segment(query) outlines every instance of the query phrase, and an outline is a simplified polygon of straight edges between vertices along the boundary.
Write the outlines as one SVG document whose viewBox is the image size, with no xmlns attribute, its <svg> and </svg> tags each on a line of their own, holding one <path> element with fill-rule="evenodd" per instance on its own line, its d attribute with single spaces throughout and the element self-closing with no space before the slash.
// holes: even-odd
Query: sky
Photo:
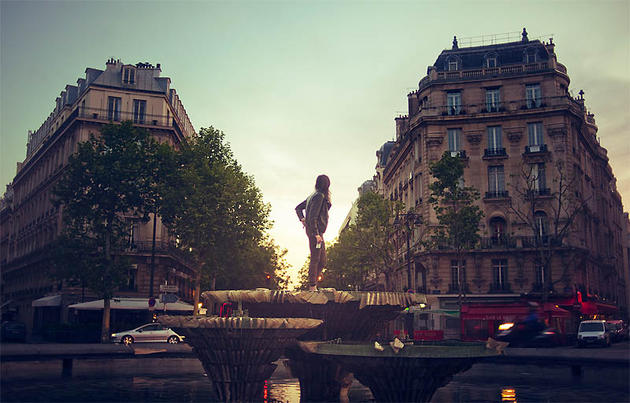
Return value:
<svg viewBox="0 0 630 403">
<path fill-rule="evenodd" d="M 377 148 L 394 137 L 394 117 L 407 113 L 407 93 L 413 90 L 442 50 L 450 48 L 455 34 L 463 47 L 467 38 L 520 31 L 526 26 L 530 39 L 553 37 L 559 62 L 566 66 L 571 80 L 570 90 L 576 95 L 583 89 L 587 108 L 595 114 L 602 146 L 606 148 L 627 212 L 630 196 L 630 148 L 630 0 L 570 1 L 244 1 L 89 1 L 0 1 L 0 187 L 12 181 L 17 162 L 25 160 L 27 131 L 37 129 L 52 111 L 56 98 L 67 84 L 75 84 L 88 67 L 102 69 L 110 56 L 127 64 L 140 62 L 161 63 L 162 76 L 170 77 L 196 130 L 211 126 L 224 131 L 238 161 L 255 180 L 271 210 L 274 226 L 270 233 L 280 247 L 288 249 L 287 260 L 296 273 L 308 256 L 307 240 L 293 208 L 313 191 L 316 176 L 323 173 L 330 177 L 333 203 L 326 239 L 332 241 L 357 195 L 357 187 L 374 175 Z"/>
</svg>

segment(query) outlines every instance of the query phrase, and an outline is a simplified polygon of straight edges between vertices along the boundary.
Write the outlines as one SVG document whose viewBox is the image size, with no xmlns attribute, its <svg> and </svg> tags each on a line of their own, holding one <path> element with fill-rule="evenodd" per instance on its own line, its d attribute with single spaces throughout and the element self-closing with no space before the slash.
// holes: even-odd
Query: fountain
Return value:
<svg viewBox="0 0 630 403">
<path fill-rule="evenodd" d="M 315 291 L 275 291 L 266 289 L 248 290 L 206 291 L 201 296 L 207 306 L 229 302 L 238 304 L 252 316 L 263 317 L 305 317 L 323 320 L 324 324 L 303 334 L 299 339 L 311 341 L 340 340 L 347 342 L 365 342 L 372 341 L 379 330 L 384 328 L 385 323 L 396 318 L 405 307 L 426 303 L 426 297 L 420 294 L 393 292 L 341 291 L 330 289 Z M 350 372 L 336 361 L 293 345 L 285 349 L 285 356 L 289 359 L 288 364 L 293 375 L 300 380 L 301 400 L 306 401 L 337 401 L 344 398 L 351 383 Z"/>
<path fill-rule="evenodd" d="M 287 357 L 292 374 L 300 380 L 301 401 L 347 401 L 347 391 L 351 382 L 351 372 L 362 384 L 369 387 L 377 401 L 429 401 L 436 390 L 450 381 L 453 375 L 469 368 L 479 359 L 499 354 L 497 350 L 489 350 L 481 343 L 450 342 L 416 346 L 400 344 L 377 349 L 373 343 L 376 333 L 388 321 L 395 319 L 405 307 L 427 303 L 424 295 L 407 293 L 322 290 L 318 291 L 274 291 L 266 289 L 248 290 L 206 291 L 201 296 L 207 307 L 229 303 L 237 304 L 233 317 L 198 317 L 164 316 L 158 320 L 185 336 L 202 363 L 214 388 L 216 398 L 222 401 L 253 401 L 261 399 L 263 383 L 275 369 L 273 362 L 283 355 Z"/>
</svg>

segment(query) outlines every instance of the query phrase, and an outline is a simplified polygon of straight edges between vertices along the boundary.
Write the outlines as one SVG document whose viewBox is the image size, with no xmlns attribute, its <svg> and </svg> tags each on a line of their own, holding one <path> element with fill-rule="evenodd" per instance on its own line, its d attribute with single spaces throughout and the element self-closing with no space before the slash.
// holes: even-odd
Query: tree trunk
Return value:
<svg viewBox="0 0 630 403">
<path fill-rule="evenodd" d="M 110 298 L 106 296 L 103 300 L 104 301 L 104 305 L 102 321 L 101 343 L 105 344 L 110 342 L 110 315 L 111 311 L 110 306 Z"/>
<path fill-rule="evenodd" d="M 198 272 L 195 279 L 194 301 L 193 304 L 194 304 L 193 311 L 193 316 L 197 316 L 199 313 L 200 292 L 201 272 L 201 265 L 198 269 Z"/>
<path fill-rule="evenodd" d="M 104 303 L 102 323 L 101 343 L 110 343 L 110 301 L 109 292 L 112 290 L 107 290 L 103 299 Z M 107 226 L 105 237 L 105 262 L 106 266 L 105 279 L 107 280 L 110 274 L 111 266 L 111 234 L 110 230 L 111 226 L 111 220 L 107 219 L 106 227 Z M 110 284 L 106 284 L 106 288 L 110 288 Z"/>
</svg>

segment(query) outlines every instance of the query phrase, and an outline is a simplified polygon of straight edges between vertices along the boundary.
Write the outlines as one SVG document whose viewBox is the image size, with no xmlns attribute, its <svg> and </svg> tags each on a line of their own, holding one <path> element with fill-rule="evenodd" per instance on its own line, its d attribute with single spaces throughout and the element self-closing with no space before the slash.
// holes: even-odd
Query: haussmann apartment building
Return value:
<svg viewBox="0 0 630 403">
<path fill-rule="evenodd" d="M 60 234 L 62 225 L 61 212 L 51 204 L 51 192 L 63 172 L 70 155 L 77 150 L 77 144 L 89 139 L 90 134 L 98 134 L 103 125 L 129 120 L 136 126 L 146 129 L 160 142 L 167 142 L 176 146 L 195 132 L 183 105 L 169 78 L 161 76 L 161 66 L 147 63 L 125 64 L 118 60 L 109 59 L 104 70 L 86 68 L 84 78 L 78 78 L 76 85 L 67 85 L 56 100 L 53 110 L 37 131 L 29 131 L 25 161 L 17 164 L 16 174 L 0 202 L 0 256 L 3 314 L 11 313 L 13 319 L 26 323 L 29 333 L 39 333 L 47 324 L 69 321 L 67 306 L 96 299 L 87 290 L 58 281 L 52 281 L 48 274 L 44 251 L 46 246 Z M 146 309 L 152 271 L 154 296 L 159 295 L 159 285 L 167 283 L 178 287 L 178 296 L 189 303 L 193 301 L 195 270 L 190 261 L 170 244 L 168 232 L 157 216 L 155 223 L 153 215 L 150 222 L 130 221 L 128 247 L 125 253 L 132 257 L 133 269 L 129 272 L 126 284 L 116 295 L 131 304 Z"/>
<path fill-rule="evenodd" d="M 583 91 L 574 97 L 569 91 L 570 79 L 565 66 L 558 61 L 553 41 L 530 40 L 525 30 L 513 40 L 482 46 L 460 47 L 454 37 L 452 48 L 441 52 L 419 83 L 418 89 L 408 94 L 408 115 L 396 118 L 396 140 L 385 143 L 377 152 L 376 187 L 386 198 L 403 201 L 408 212 L 422 217 L 422 224 L 415 225 L 411 234 L 412 289 L 428 294 L 434 314 L 416 315 L 415 329 L 441 329 L 445 338 L 484 339 L 495 334 L 498 324 L 526 314 L 528 302 L 537 302 L 550 322 L 569 335 L 580 320 L 590 318 L 628 318 L 628 269 L 624 251 L 628 237 L 621 199 L 605 148 L 600 145 L 594 115 L 587 110 Z M 481 243 L 465 253 L 463 264 L 458 264 L 453 248 L 428 249 L 420 243 L 437 220 L 429 200 L 430 164 L 440 159 L 444 152 L 463 160 L 465 185 L 475 187 L 481 194 L 478 204 L 484 213 L 480 226 Z M 399 268 L 394 274 L 394 289 L 407 289 L 406 235 L 401 233 Z M 542 247 L 552 257 L 548 265 L 540 258 Z M 554 236 L 568 223 L 570 228 L 560 237 Z"/>
</svg>

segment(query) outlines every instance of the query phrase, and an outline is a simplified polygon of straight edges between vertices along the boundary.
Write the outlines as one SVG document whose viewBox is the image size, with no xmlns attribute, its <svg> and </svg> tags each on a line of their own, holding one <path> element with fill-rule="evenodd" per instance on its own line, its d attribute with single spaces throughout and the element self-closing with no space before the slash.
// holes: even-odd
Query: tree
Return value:
<svg viewBox="0 0 630 403">
<path fill-rule="evenodd" d="M 514 216 L 518 222 L 523 223 L 532 236 L 530 240 L 526 240 L 527 246 L 533 248 L 535 257 L 534 263 L 542 268 L 542 300 L 546 302 L 556 283 L 565 280 L 568 270 L 573 265 L 565 260 L 562 265 L 562 272 L 558 279 L 554 281 L 551 274 L 551 263 L 554 256 L 559 256 L 561 248 L 579 216 L 587 211 L 587 205 L 588 199 L 581 197 L 582 193 L 578 191 L 578 176 L 568 173 L 562 161 L 556 161 L 553 165 L 553 177 L 550 188 L 546 187 L 546 179 L 544 163 L 539 162 L 522 164 L 518 175 L 512 175 L 511 186 L 514 195 L 507 207 L 507 213 Z M 580 258 L 578 254 L 573 254 L 573 258 Z"/>
<path fill-rule="evenodd" d="M 396 216 L 402 209 L 402 204 L 385 199 L 382 195 L 372 192 L 366 192 L 361 195 L 357 203 L 357 220 L 341 233 L 336 243 L 330 247 L 329 260 L 324 277 L 327 283 L 335 284 L 342 288 L 352 287 L 363 288 L 366 284 L 369 275 L 373 275 L 377 279 L 382 274 L 385 278 L 385 287 L 388 291 L 391 287 L 391 275 L 396 265 L 396 255 L 398 251 L 395 234 L 398 230 L 393 223 Z"/>
<path fill-rule="evenodd" d="M 268 216 L 270 207 L 263 202 L 261 193 L 251 176 L 246 175 L 234 157 L 223 132 L 210 127 L 202 129 L 177 151 L 173 150 L 168 160 L 171 168 L 162 178 L 162 198 L 159 211 L 162 219 L 174 236 L 179 247 L 191 253 L 198 263 L 197 289 L 195 293 L 195 308 L 202 285 L 210 289 L 240 287 L 246 284 L 253 284 L 252 279 L 264 279 L 264 273 L 274 271 L 269 275 L 274 275 L 281 264 L 282 253 L 266 239 L 265 233 L 271 226 Z M 255 264 L 265 261 L 262 267 Z"/>
<path fill-rule="evenodd" d="M 124 250 L 130 218 L 148 220 L 148 214 L 153 208 L 154 192 L 153 181 L 158 145 L 146 130 L 134 127 L 129 121 L 119 125 L 111 124 L 103 127 L 99 136 L 90 135 L 89 141 L 79 143 L 77 153 L 71 156 L 62 177 L 53 191 L 55 205 L 62 206 L 64 227 L 62 236 L 55 245 L 53 256 L 54 277 L 77 281 L 103 298 L 104 304 L 101 339 L 104 343 L 109 341 L 110 315 L 110 301 L 115 291 L 125 282 L 130 262 L 119 253 Z"/>
<path fill-rule="evenodd" d="M 479 223 L 483 215 L 482 209 L 474 203 L 480 198 L 479 192 L 474 188 L 465 186 L 464 177 L 464 161 L 458 156 L 452 157 L 449 152 L 445 152 L 440 160 L 430 164 L 430 172 L 435 179 L 429 186 L 431 193 L 430 202 L 433 206 L 439 224 L 434 227 L 430 242 L 432 248 L 447 248 L 454 249 L 457 257 L 458 295 L 460 307 L 465 290 L 463 286 L 463 273 L 464 263 L 462 258 L 464 250 L 473 249 L 480 240 L 479 229 Z"/>
</svg>

